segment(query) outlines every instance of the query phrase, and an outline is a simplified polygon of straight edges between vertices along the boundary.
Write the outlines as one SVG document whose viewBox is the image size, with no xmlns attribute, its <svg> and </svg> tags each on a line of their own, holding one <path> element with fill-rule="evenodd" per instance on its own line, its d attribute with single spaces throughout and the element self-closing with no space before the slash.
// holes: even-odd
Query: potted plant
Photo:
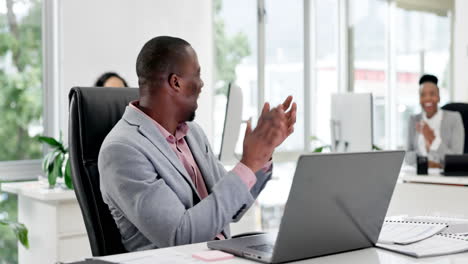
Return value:
<svg viewBox="0 0 468 264">
<path fill-rule="evenodd" d="M 44 158 L 42 164 L 42 169 L 47 176 L 49 185 L 50 188 L 54 188 L 57 182 L 57 179 L 63 177 L 65 185 L 70 189 L 73 189 L 73 186 L 71 178 L 71 167 L 69 157 L 69 151 L 67 147 L 65 147 L 61 139 L 57 141 L 55 138 L 43 136 L 38 136 L 37 140 L 49 146 L 51 150 Z"/>
<path fill-rule="evenodd" d="M 28 235 L 28 231 L 24 224 L 12 221 L 4 220 L 0 220 L 0 225 L 9 227 L 15 234 L 20 243 L 26 248 L 28 249 L 29 247 Z"/>
<path fill-rule="evenodd" d="M 314 152 L 321 152 L 325 149 L 331 150 L 331 146 L 327 144 L 326 144 L 321 140 L 317 137 L 315 136 L 311 136 L 309 140 L 317 146 L 311 151 Z"/>
</svg>

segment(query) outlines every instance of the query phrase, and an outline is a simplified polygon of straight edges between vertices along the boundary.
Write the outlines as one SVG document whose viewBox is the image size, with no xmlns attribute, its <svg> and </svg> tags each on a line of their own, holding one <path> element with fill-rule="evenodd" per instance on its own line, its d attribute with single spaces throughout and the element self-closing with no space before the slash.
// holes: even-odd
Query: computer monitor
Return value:
<svg viewBox="0 0 468 264">
<path fill-rule="evenodd" d="M 243 100 L 242 91 L 239 86 L 233 83 L 230 83 L 228 89 L 226 110 L 225 113 L 224 125 L 220 150 L 219 159 L 222 162 L 227 164 L 234 163 L 238 160 L 235 155 L 235 150 L 239 134 L 242 121 Z"/>
<path fill-rule="evenodd" d="M 372 93 L 340 93 L 338 94 L 332 94 L 331 103 L 331 141 L 332 151 L 337 152 L 359 152 L 372 150 L 373 146 L 373 108 Z"/>
</svg>

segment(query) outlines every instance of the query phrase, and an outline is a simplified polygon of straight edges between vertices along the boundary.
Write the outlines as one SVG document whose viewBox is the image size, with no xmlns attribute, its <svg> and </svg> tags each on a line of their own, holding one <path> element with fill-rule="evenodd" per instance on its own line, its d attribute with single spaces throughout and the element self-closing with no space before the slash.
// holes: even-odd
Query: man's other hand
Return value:
<svg viewBox="0 0 468 264">
<path fill-rule="evenodd" d="M 251 169 L 255 172 L 259 170 L 271 157 L 275 148 L 281 144 L 287 137 L 293 133 L 296 120 L 297 107 L 296 103 L 292 103 L 293 97 L 289 95 L 283 103 L 271 109 L 269 103 L 265 103 L 258 121 L 256 128 L 252 131 L 250 120 L 247 124 L 243 145 L 243 154 L 241 162 Z"/>
</svg>

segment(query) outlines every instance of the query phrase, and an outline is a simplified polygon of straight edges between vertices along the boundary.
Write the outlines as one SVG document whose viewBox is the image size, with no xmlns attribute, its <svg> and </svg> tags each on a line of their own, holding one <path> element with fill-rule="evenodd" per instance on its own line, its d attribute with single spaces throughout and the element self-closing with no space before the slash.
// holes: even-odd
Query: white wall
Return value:
<svg viewBox="0 0 468 264">
<path fill-rule="evenodd" d="M 468 1 L 464 0 L 456 0 L 455 3 L 454 26 L 454 97 L 454 101 L 459 102 L 468 102 L 468 15 Z"/>
<path fill-rule="evenodd" d="M 214 55 L 212 36 L 212 1 L 173 0 L 169 1 L 161 0 L 78 0 L 61 0 L 58 7 L 60 26 L 58 37 L 60 53 L 59 57 L 60 81 L 60 96 L 62 103 L 60 117 L 60 127 L 66 136 L 68 132 L 68 92 L 72 86 L 92 86 L 98 76 L 107 71 L 116 71 L 126 79 L 130 86 L 137 87 L 137 77 L 135 71 L 135 64 L 138 53 L 145 42 L 158 35 L 167 35 L 180 37 L 190 42 L 198 54 L 205 86 L 199 100 L 199 107 L 196 120 L 206 131 L 208 138 L 212 139 L 212 87 Z"/>
</svg>

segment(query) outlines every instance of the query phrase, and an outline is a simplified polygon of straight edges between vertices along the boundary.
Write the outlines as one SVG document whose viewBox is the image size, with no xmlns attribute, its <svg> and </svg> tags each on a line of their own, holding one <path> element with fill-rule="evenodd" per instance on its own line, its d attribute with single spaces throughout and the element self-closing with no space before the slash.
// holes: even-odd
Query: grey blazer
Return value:
<svg viewBox="0 0 468 264">
<path fill-rule="evenodd" d="M 431 151 L 427 154 L 431 160 L 443 163 L 446 154 L 463 154 L 465 132 L 461 116 L 459 112 L 444 110 L 440 109 L 439 111 L 443 111 L 440 131 L 441 141 L 442 141 L 439 147 L 436 151 Z M 408 164 L 416 164 L 416 155 L 418 151 L 418 139 L 419 133 L 417 133 L 415 127 L 417 122 L 420 122 L 422 118 L 422 113 L 410 117 L 408 131 L 408 138 L 406 160 Z"/>
<path fill-rule="evenodd" d="M 230 237 L 229 223 L 238 221 L 252 204 L 271 176 L 272 168 L 264 173 L 262 169 L 256 174 L 257 182 L 250 191 L 237 174 L 231 172 L 227 172 L 214 155 L 207 139 L 201 128 L 194 122 L 188 123 L 189 129 L 186 140 L 204 178 L 209 194 L 205 199 L 201 200 L 191 179 L 182 164 L 152 121 L 131 107 L 127 107 L 122 118 L 111 131 L 104 141 L 99 154 L 98 163 L 102 196 L 110 211 L 120 231 L 125 248 L 130 251 L 158 248 L 213 240 L 221 231 L 226 237 Z"/>
</svg>

